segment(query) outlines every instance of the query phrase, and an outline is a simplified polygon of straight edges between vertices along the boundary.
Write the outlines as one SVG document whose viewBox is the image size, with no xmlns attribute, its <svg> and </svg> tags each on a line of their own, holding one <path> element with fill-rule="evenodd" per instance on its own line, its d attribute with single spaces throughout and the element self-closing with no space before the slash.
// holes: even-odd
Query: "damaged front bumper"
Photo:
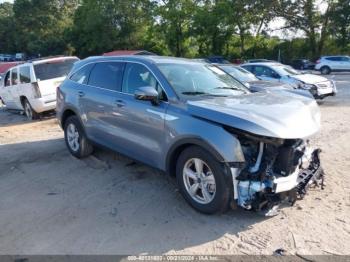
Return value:
<svg viewBox="0 0 350 262">
<path fill-rule="evenodd" d="M 232 178 L 233 176 L 234 197 L 236 205 L 237 205 L 247 210 L 251 210 L 260 212 L 267 216 L 272 216 L 278 214 L 279 205 L 286 204 L 292 205 L 299 199 L 305 198 L 304 197 L 311 186 L 320 186 L 323 190 L 324 184 L 324 172 L 321 166 L 320 157 L 321 149 L 316 149 L 314 150 L 306 146 L 298 159 L 298 164 L 294 171 L 291 174 L 282 176 L 274 173 L 271 167 L 264 170 L 265 175 L 261 176 L 261 171 L 258 178 L 251 175 L 246 176 L 242 176 L 242 170 L 237 168 L 231 168 Z M 255 166 L 249 170 L 254 172 L 257 164 L 261 169 L 263 164 L 258 155 Z M 263 154 L 260 150 L 259 155 Z"/>
</svg>

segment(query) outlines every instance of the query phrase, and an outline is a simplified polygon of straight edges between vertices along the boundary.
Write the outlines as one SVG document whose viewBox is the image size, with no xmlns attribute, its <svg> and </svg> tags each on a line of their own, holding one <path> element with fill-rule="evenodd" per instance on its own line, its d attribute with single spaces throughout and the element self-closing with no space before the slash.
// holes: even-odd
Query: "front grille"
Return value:
<svg viewBox="0 0 350 262">
<path fill-rule="evenodd" d="M 331 87 L 331 83 L 329 82 L 322 82 L 324 83 L 319 83 L 315 85 L 321 89 L 323 89 Z"/>
</svg>

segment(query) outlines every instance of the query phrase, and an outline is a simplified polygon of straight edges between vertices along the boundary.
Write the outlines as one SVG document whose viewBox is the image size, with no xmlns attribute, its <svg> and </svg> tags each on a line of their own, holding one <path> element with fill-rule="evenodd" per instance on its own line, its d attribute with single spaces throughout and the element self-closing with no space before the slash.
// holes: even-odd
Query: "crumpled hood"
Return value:
<svg viewBox="0 0 350 262">
<path fill-rule="evenodd" d="M 192 101 L 187 101 L 188 110 L 191 115 L 205 119 L 248 132 L 253 134 L 270 137 L 288 139 L 306 138 L 318 132 L 320 128 L 320 111 L 315 100 L 290 93 L 281 91 L 277 93 L 255 93 L 234 97 L 218 97 Z"/>
<path fill-rule="evenodd" d="M 301 81 L 307 84 L 314 84 L 322 82 L 328 81 L 328 79 L 324 77 L 312 74 L 302 74 L 298 75 L 294 75 L 290 77 Z"/>
</svg>

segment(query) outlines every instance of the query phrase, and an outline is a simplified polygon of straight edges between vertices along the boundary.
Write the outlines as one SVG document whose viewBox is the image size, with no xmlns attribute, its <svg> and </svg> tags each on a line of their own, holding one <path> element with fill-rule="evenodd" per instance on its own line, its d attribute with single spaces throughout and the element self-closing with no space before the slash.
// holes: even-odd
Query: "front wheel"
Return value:
<svg viewBox="0 0 350 262">
<path fill-rule="evenodd" d="M 221 213 L 227 210 L 232 194 L 233 196 L 232 178 L 229 172 L 227 172 L 225 165 L 216 160 L 210 153 L 197 146 L 191 146 L 182 152 L 177 162 L 176 172 L 177 182 L 181 193 L 187 202 L 194 208 L 200 212 L 208 214 Z"/>
<path fill-rule="evenodd" d="M 83 158 L 89 156 L 93 151 L 93 147 L 89 141 L 88 140 L 86 136 L 82 126 L 77 116 L 70 116 L 66 121 L 64 127 L 65 141 L 67 146 L 69 150 L 72 155 L 78 158 Z"/>
<path fill-rule="evenodd" d="M 328 66 L 325 66 L 320 69 L 322 75 L 326 75 L 330 74 L 331 70 Z"/>
</svg>

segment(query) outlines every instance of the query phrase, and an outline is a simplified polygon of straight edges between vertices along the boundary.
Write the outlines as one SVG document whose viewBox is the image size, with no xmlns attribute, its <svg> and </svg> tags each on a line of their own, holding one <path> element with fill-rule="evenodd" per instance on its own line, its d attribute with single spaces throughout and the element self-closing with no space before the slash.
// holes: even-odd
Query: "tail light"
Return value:
<svg viewBox="0 0 350 262">
<path fill-rule="evenodd" d="M 33 82 L 35 83 L 32 83 L 32 85 L 34 93 L 34 98 L 40 98 L 42 97 L 41 94 L 38 83 L 37 82 Z"/>
</svg>

